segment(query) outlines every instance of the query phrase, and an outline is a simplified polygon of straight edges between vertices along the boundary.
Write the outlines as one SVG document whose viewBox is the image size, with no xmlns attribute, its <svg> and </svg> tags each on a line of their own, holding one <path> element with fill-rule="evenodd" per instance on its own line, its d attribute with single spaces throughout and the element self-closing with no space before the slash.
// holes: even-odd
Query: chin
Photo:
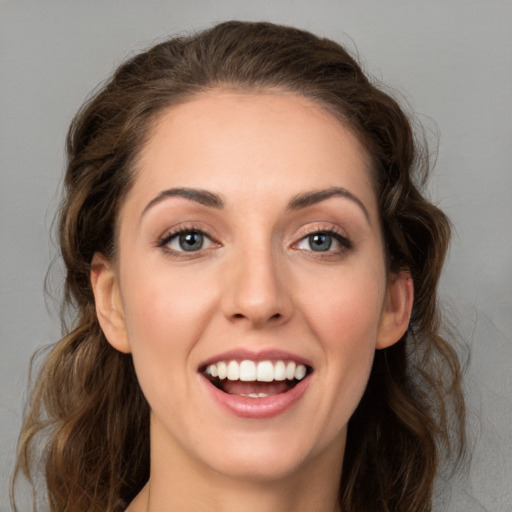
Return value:
<svg viewBox="0 0 512 512">
<path fill-rule="evenodd" d="M 327 452 L 334 453 L 339 452 L 339 460 L 342 460 L 345 435 L 340 436 L 331 441 L 325 439 L 323 443 L 299 435 L 295 429 L 280 435 L 267 432 L 263 435 L 249 435 L 252 440 L 248 441 L 247 436 L 242 436 L 238 439 L 229 438 L 223 446 L 219 444 L 215 452 L 209 454 L 210 463 L 208 464 L 214 471 L 227 477 L 242 481 L 267 484 L 285 479 L 301 473 L 311 466 L 316 464 Z"/>
<path fill-rule="evenodd" d="M 302 468 L 306 465 L 306 461 L 298 455 L 287 454 L 275 451 L 271 454 L 259 454 L 256 456 L 236 454 L 230 454 L 219 464 L 212 468 L 217 472 L 231 479 L 249 482 L 265 484 L 282 480 L 295 474 L 300 472 Z"/>
</svg>

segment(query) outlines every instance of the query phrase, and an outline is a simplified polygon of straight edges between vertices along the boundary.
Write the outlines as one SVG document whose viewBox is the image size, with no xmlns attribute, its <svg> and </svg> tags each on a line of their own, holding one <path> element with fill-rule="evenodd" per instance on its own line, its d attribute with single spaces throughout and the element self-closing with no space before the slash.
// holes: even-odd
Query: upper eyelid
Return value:
<svg viewBox="0 0 512 512">
<path fill-rule="evenodd" d="M 319 231 L 314 231 L 301 237 L 295 242 L 291 245 L 296 245 L 302 242 L 309 237 L 318 234 L 326 234 L 330 236 L 347 249 L 354 247 L 350 239 L 344 235 L 335 231 L 331 230 L 317 230 Z"/>
<path fill-rule="evenodd" d="M 185 221 L 165 230 L 156 240 L 155 246 L 162 246 L 169 242 L 174 237 L 184 232 L 197 232 L 207 237 L 213 242 L 219 245 L 224 245 L 220 240 L 225 237 L 220 236 L 212 226 L 206 225 L 201 221 Z M 348 241 L 352 246 L 352 238 L 348 232 L 333 221 L 310 221 L 294 230 L 295 234 L 291 236 L 290 245 L 293 245 L 299 241 L 313 234 L 322 232 L 327 233 L 333 233 Z"/>
<path fill-rule="evenodd" d="M 353 248 L 354 244 L 351 236 L 346 231 L 337 224 L 331 221 L 318 221 L 316 222 L 310 222 L 302 226 L 297 230 L 293 240 L 289 246 L 292 248 L 310 236 L 319 233 L 331 234 L 336 239 L 338 243 L 342 245 L 345 250 L 349 250 Z"/>
<path fill-rule="evenodd" d="M 179 235 L 183 233 L 190 232 L 196 232 L 210 239 L 213 243 L 218 243 L 214 236 L 207 230 L 198 226 L 192 225 L 183 225 L 168 229 L 162 235 L 158 237 L 156 245 L 159 247 L 161 247 L 167 244 L 174 238 Z"/>
<path fill-rule="evenodd" d="M 303 238 L 312 234 L 323 232 L 332 232 L 337 234 L 347 239 L 351 239 L 349 235 L 345 230 L 335 223 L 330 221 L 318 221 L 314 222 L 310 222 L 298 228 L 295 235 L 296 238 Z"/>
</svg>

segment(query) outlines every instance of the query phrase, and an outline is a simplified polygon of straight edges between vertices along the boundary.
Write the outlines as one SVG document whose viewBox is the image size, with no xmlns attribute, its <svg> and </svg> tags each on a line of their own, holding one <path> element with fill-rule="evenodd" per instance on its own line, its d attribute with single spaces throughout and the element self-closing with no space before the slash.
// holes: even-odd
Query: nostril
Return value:
<svg viewBox="0 0 512 512">
<path fill-rule="evenodd" d="M 232 318 L 236 320 L 245 319 L 250 319 L 251 317 L 250 315 L 246 315 L 242 313 L 236 313 L 232 315 Z M 283 315 L 280 313 L 276 313 L 267 318 L 269 319 L 266 321 L 275 321 L 279 320 L 283 318 Z M 264 321 L 264 317 L 260 320 Z"/>
</svg>

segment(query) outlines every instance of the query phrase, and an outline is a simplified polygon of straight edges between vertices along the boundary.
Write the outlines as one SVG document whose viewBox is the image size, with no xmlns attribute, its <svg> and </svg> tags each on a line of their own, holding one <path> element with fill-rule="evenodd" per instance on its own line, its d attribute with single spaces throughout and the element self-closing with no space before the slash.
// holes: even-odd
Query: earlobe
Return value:
<svg viewBox="0 0 512 512">
<path fill-rule="evenodd" d="M 385 302 L 382 313 L 376 347 L 378 349 L 387 348 L 400 340 L 407 330 L 411 315 L 414 297 L 414 290 L 413 281 L 409 271 L 404 270 L 397 273 L 391 274 L 389 278 Z"/>
<path fill-rule="evenodd" d="M 91 267 L 90 278 L 95 300 L 95 305 L 97 317 L 102 330 L 110 344 L 116 349 L 124 353 L 128 353 L 131 351 L 128 341 L 123 308 L 121 300 L 118 279 L 112 264 L 105 256 L 99 253 L 95 253 L 92 260 Z"/>
</svg>

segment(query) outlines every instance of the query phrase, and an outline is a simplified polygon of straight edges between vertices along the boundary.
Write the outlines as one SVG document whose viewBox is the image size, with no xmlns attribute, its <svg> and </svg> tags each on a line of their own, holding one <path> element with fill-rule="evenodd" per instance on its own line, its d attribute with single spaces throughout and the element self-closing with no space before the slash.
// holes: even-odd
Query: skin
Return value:
<svg viewBox="0 0 512 512">
<path fill-rule="evenodd" d="M 413 297 L 412 280 L 406 272 L 390 276 L 386 269 L 376 196 L 370 180 L 369 156 L 351 130 L 313 102 L 298 96 L 270 91 L 253 93 L 216 89 L 163 112 L 138 160 L 137 177 L 119 215 L 118 255 L 114 262 L 96 253 L 91 276 L 99 320 L 110 343 L 119 351 L 132 353 L 139 381 L 151 408 L 151 478 L 128 511 L 335 511 L 348 421 L 365 390 L 375 350 L 394 344 L 407 329 Z M 224 411 L 206 392 L 198 367 L 207 359 L 234 348 L 285 350 L 311 361 L 314 371 L 305 394 L 293 407 L 266 420 L 241 418 Z M 160 240 L 177 229 L 194 229 L 209 235 L 201 251 L 181 252 L 177 237 L 163 247 Z M 160 197 L 162 191 L 179 187 L 216 193 L 225 204 L 221 209 L 178 196 Z M 337 195 L 302 208 L 290 209 L 289 204 L 297 195 L 334 187 L 344 188 L 357 199 Z M 351 241 L 349 249 L 335 239 L 329 251 L 313 251 L 307 235 L 331 230 Z"/>
</svg>

